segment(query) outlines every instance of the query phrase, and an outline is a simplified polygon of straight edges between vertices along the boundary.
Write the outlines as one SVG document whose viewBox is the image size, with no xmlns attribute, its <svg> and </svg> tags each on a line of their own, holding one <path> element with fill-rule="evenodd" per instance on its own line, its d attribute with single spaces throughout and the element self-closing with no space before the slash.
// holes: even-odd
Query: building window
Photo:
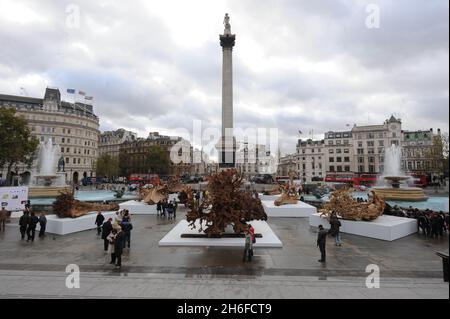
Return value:
<svg viewBox="0 0 450 319">
<path fill-rule="evenodd" d="M 370 163 L 374 163 L 375 162 L 375 158 L 372 156 L 368 157 L 369 164 Z"/>
<path fill-rule="evenodd" d="M 349 149 L 344 149 L 344 153 L 348 154 L 349 153 Z"/>
<path fill-rule="evenodd" d="M 338 162 L 342 162 L 342 158 L 341 157 L 337 157 L 336 160 Z"/>
<path fill-rule="evenodd" d="M 364 172 L 364 166 L 363 165 L 359 165 L 358 168 L 358 172 L 360 173 Z"/>
<path fill-rule="evenodd" d="M 66 163 L 69 164 L 69 157 L 66 158 Z"/>
<path fill-rule="evenodd" d="M 364 149 L 360 148 L 357 149 L 357 154 L 364 154 Z"/>
<path fill-rule="evenodd" d="M 363 145 L 362 141 L 358 141 L 358 147 L 361 148 L 363 147 Z"/>
<path fill-rule="evenodd" d="M 373 165 L 369 165 L 369 173 L 374 173 L 375 171 L 375 166 Z"/>
<path fill-rule="evenodd" d="M 378 142 L 379 146 L 384 146 L 384 141 L 383 140 L 379 140 Z"/>
<path fill-rule="evenodd" d="M 374 145 L 374 141 L 367 141 L 367 146 L 369 147 L 373 147 Z"/>
<path fill-rule="evenodd" d="M 64 147 L 61 147 L 61 153 L 64 153 Z"/>
<path fill-rule="evenodd" d="M 334 153 L 334 150 L 333 149 L 329 149 L 329 153 L 332 154 Z"/>
<path fill-rule="evenodd" d="M 344 157 L 344 162 L 350 162 L 350 157 Z"/>
<path fill-rule="evenodd" d="M 337 166 L 337 172 L 342 172 L 342 166 Z"/>
<path fill-rule="evenodd" d="M 350 172 L 350 166 L 346 165 L 345 167 L 344 165 L 344 171 L 346 172 Z"/>
<path fill-rule="evenodd" d="M 330 145 L 333 145 L 333 141 L 329 140 L 331 141 L 328 141 L 329 146 Z"/>
<path fill-rule="evenodd" d="M 330 166 L 329 169 L 330 172 L 334 172 L 335 170 L 334 166 Z"/>
<path fill-rule="evenodd" d="M 336 153 L 340 153 L 338 154 L 342 153 L 342 150 L 341 149 L 336 149 Z"/>
<path fill-rule="evenodd" d="M 364 157 L 358 157 L 358 163 L 364 163 Z"/>
<path fill-rule="evenodd" d="M 334 162 L 334 157 L 330 157 L 329 160 L 329 162 Z"/>
<path fill-rule="evenodd" d="M 76 158 L 73 158 L 73 164 L 76 164 Z"/>
<path fill-rule="evenodd" d="M 336 143 L 337 145 L 341 145 L 341 140 L 337 140 Z"/>
</svg>

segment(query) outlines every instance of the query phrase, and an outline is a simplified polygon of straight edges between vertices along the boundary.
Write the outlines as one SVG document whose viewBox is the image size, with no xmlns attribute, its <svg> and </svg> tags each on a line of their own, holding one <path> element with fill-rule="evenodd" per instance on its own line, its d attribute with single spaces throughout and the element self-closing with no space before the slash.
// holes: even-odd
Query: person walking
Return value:
<svg viewBox="0 0 450 319">
<path fill-rule="evenodd" d="M 325 249 L 326 245 L 326 241 L 327 231 L 322 227 L 324 226 L 320 225 L 317 227 L 319 228 L 317 242 L 317 246 L 319 247 L 321 254 L 321 259 L 317 261 L 322 262 L 326 262 L 326 253 Z"/>
<path fill-rule="evenodd" d="M 5 227 L 6 221 L 8 217 L 8 214 L 6 209 L 4 208 L 6 207 L 2 207 L 2 209 L 0 211 L 0 231 L 2 227 L 4 232 L 5 231 Z"/>
<path fill-rule="evenodd" d="M 21 235 L 21 239 L 24 240 L 26 231 L 27 230 L 28 222 L 29 214 L 28 216 L 28 211 L 24 210 L 26 211 L 23 211 L 23 215 L 19 218 L 19 224 L 20 228 L 19 228 Z"/>
<path fill-rule="evenodd" d="M 338 218 L 335 212 L 332 212 L 330 220 L 330 225 L 331 225 L 329 233 L 330 233 L 331 237 L 332 235 L 335 239 L 335 244 L 336 246 L 340 246 L 342 245 L 340 239 L 340 231 L 341 223 Z"/>
<path fill-rule="evenodd" d="M 38 235 L 40 238 L 45 237 L 45 233 L 47 221 L 46 217 L 44 212 L 42 212 L 38 220 L 40 227 L 39 235 Z"/>
<path fill-rule="evenodd" d="M 111 233 L 113 229 L 112 223 L 112 218 L 108 218 L 108 220 L 102 224 L 102 232 L 101 237 L 104 241 L 104 251 L 106 251 L 108 250 L 109 240 L 108 242 L 108 237 Z"/>
<path fill-rule="evenodd" d="M 35 236 L 35 232 L 37 224 L 39 221 L 38 217 L 37 216 L 36 217 L 34 212 L 31 212 L 31 214 L 29 218 L 28 217 L 27 234 L 27 242 L 29 242 L 30 238 L 33 243 Z"/>
<path fill-rule="evenodd" d="M 116 266 L 116 268 L 120 268 L 121 266 L 121 259 L 123 251 L 124 232 L 122 230 L 120 226 L 118 227 L 117 228 L 117 234 L 115 235 L 114 244 L 114 251 L 115 257 L 117 261 Z"/>
<path fill-rule="evenodd" d="M 431 238 L 439 238 L 438 225 L 439 222 L 437 214 L 433 213 L 430 220 L 431 230 Z"/>
<path fill-rule="evenodd" d="M 106 218 L 102 215 L 101 211 L 98 211 L 95 222 L 95 224 L 97 227 L 97 236 L 100 236 L 101 234 L 102 229 L 102 225 L 105 219 Z"/>
<path fill-rule="evenodd" d="M 174 206 L 172 201 L 170 201 L 167 206 L 168 218 L 168 220 L 172 220 L 174 218 L 172 217 L 173 215 Z"/>
<path fill-rule="evenodd" d="M 252 235 L 250 231 L 250 227 L 248 227 L 245 231 L 245 244 L 244 249 L 243 262 L 247 261 L 246 260 L 246 259 L 250 262 L 252 257 L 253 249 L 253 244 Z"/>
</svg>

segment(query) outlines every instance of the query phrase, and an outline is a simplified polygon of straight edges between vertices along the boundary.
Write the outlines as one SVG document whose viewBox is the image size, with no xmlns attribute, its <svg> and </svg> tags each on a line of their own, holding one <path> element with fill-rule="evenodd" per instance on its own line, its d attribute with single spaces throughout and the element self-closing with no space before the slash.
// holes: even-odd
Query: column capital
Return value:
<svg viewBox="0 0 450 319">
<path fill-rule="evenodd" d="M 235 44 L 235 35 L 227 34 L 223 34 L 225 35 L 220 35 L 220 44 L 225 50 L 225 48 L 229 48 L 232 49 Z"/>
</svg>

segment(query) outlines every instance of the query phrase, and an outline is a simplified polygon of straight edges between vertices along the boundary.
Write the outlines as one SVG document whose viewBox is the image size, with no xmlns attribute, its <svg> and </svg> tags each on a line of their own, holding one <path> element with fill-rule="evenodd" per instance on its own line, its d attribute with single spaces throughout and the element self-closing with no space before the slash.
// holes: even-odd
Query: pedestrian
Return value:
<svg viewBox="0 0 450 319">
<path fill-rule="evenodd" d="M 5 226 L 8 215 L 8 213 L 6 209 L 4 208 L 6 207 L 2 207 L 2 209 L 0 211 L 0 231 L 3 226 L 3 231 L 5 231 Z"/>
<path fill-rule="evenodd" d="M 126 221 L 123 221 L 121 226 L 124 234 L 123 239 L 123 247 L 124 249 L 127 243 L 128 248 L 130 248 L 131 236 L 131 231 L 133 228 L 132 224 L 128 220 L 124 220 Z"/>
<path fill-rule="evenodd" d="M 32 243 L 34 240 L 35 236 L 35 232 L 37 224 L 39 221 L 38 217 L 37 216 L 36 217 L 34 212 L 31 212 L 31 214 L 29 218 L 28 217 L 27 232 L 27 242 L 31 239 Z"/>
<path fill-rule="evenodd" d="M 162 202 L 160 201 L 158 201 L 156 206 L 157 210 L 157 216 L 160 216 L 162 213 Z"/>
<path fill-rule="evenodd" d="M 97 236 L 100 236 L 101 234 L 102 228 L 101 228 L 103 223 L 105 219 L 106 218 L 102 215 L 101 211 L 98 211 L 95 222 L 95 225 L 97 225 Z"/>
<path fill-rule="evenodd" d="M 30 200 L 27 200 L 27 203 L 25 205 L 25 209 L 28 213 L 29 214 L 31 213 L 31 205 Z M 27 216 L 29 217 L 29 215 Z"/>
<path fill-rule="evenodd" d="M 445 217 L 442 211 L 440 211 L 437 215 L 437 225 L 439 236 L 442 237 L 444 236 L 445 224 Z"/>
<path fill-rule="evenodd" d="M 197 205 L 199 205 L 200 197 L 200 192 L 198 191 L 196 191 L 195 198 Z"/>
<path fill-rule="evenodd" d="M 28 223 L 29 214 L 28 211 L 24 210 L 23 213 L 23 215 L 19 218 L 19 222 L 21 237 L 22 240 L 24 240 L 27 227 Z"/>
<path fill-rule="evenodd" d="M 173 216 L 174 220 L 176 217 L 176 213 L 178 206 L 178 202 L 175 200 L 173 200 Z"/>
<path fill-rule="evenodd" d="M 327 231 L 322 227 L 324 226 L 320 225 L 318 227 L 319 229 L 317 241 L 317 246 L 319 247 L 321 254 L 321 259 L 317 260 L 320 262 L 326 262 L 326 253 L 325 249 L 326 245 L 326 241 Z"/>
<path fill-rule="evenodd" d="M 115 264 L 116 260 L 115 249 L 115 239 L 117 234 L 117 230 L 113 228 L 110 233 L 107 237 L 108 245 L 108 252 L 111 256 L 111 259 L 110 264 Z"/>
<path fill-rule="evenodd" d="M 430 227 L 429 224 L 428 220 L 425 215 L 425 214 L 421 212 L 418 218 L 418 222 L 419 232 L 420 234 L 420 230 L 421 228 L 423 233 L 426 237 L 430 235 L 429 228 Z"/>
<path fill-rule="evenodd" d="M 172 201 L 170 201 L 167 206 L 168 218 L 168 220 L 172 220 L 174 218 L 172 217 L 173 215 L 174 206 Z"/>
<path fill-rule="evenodd" d="M 250 227 L 247 227 L 247 228 L 244 233 L 245 235 L 245 244 L 244 249 L 243 262 L 247 261 L 245 260 L 251 261 L 252 256 L 253 252 L 253 248 L 252 235 L 250 231 Z"/>
<path fill-rule="evenodd" d="M 330 232 L 329 230 L 330 235 L 334 237 L 335 239 L 335 244 L 336 246 L 340 246 L 342 245 L 340 239 L 340 231 L 341 223 L 338 218 L 335 212 L 332 212 L 330 220 Z"/>
<path fill-rule="evenodd" d="M 431 217 L 430 223 L 431 227 L 431 237 L 434 238 L 438 238 L 439 236 L 438 225 L 439 227 L 439 217 L 436 215 L 438 214 L 433 213 Z"/>
<path fill-rule="evenodd" d="M 40 216 L 38 221 L 40 226 L 39 237 L 41 238 L 45 236 L 45 232 L 46 228 L 47 220 L 44 212 L 41 212 Z"/>
<path fill-rule="evenodd" d="M 120 268 L 121 266 L 121 259 L 123 251 L 124 232 L 122 230 L 120 226 L 117 229 L 117 234 L 115 235 L 114 244 L 114 251 L 115 257 L 117 261 L 116 266 L 116 268 Z"/>
<path fill-rule="evenodd" d="M 112 224 L 112 218 L 108 218 L 108 220 L 102 224 L 102 232 L 101 237 L 104 241 L 104 251 L 107 251 L 108 249 L 109 242 L 108 237 L 111 233 L 113 229 Z"/>
<path fill-rule="evenodd" d="M 123 221 L 131 222 L 129 221 L 131 221 L 131 217 L 129 211 L 130 210 L 125 210 L 124 213 L 122 220 Z"/>
</svg>

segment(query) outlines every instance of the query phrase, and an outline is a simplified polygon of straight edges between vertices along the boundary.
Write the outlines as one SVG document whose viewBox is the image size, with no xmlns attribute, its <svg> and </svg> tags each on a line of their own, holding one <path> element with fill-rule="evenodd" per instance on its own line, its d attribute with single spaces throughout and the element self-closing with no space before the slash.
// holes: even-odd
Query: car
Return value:
<svg viewBox="0 0 450 319">
<path fill-rule="evenodd" d="M 250 179 L 250 182 L 258 184 L 271 184 L 275 183 L 275 181 L 271 174 L 259 174 L 254 176 L 253 175 Z"/>
</svg>

